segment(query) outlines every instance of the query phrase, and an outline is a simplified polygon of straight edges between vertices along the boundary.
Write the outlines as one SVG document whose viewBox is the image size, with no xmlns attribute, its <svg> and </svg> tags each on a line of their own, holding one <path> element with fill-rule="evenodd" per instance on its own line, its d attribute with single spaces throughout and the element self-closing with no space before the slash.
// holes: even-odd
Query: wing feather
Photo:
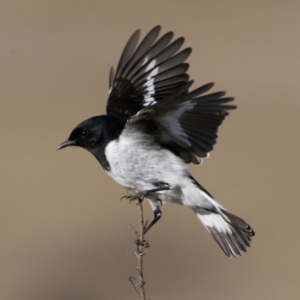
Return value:
<svg viewBox="0 0 300 300">
<path fill-rule="evenodd" d="M 201 163 L 203 158 L 207 157 L 215 144 L 218 136 L 217 133 L 219 127 L 230 111 L 237 106 L 227 104 L 235 99 L 231 97 L 224 97 L 226 92 L 218 92 L 202 95 L 202 93 L 207 92 L 214 84 L 207 84 L 187 94 L 177 96 L 172 99 L 170 96 L 155 104 L 145 108 L 132 117 L 127 123 L 134 125 L 134 123 L 144 121 L 146 125 L 149 122 L 154 122 L 159 129 L 156 136 L 156 141 L 179 156 L 187 163 L 192 163 L 197 164 Z M 185 83 L 182 88 L 184 88 L 188 85 Z"/>
<path fill-rule="evenodd" d="M 140 34 L 140 30 L 136 30 L 129 40 L 126 45 L 121 56 L 117 69 L 116 73 L 116 77 L 120 77 L 122 73 L 123 69 L 125 65 L 128 61 L 137 45 L 139 38 Z"/>
<path fill-rule="evenodd" d="M 180 51 L 184 41 L 183 37 L 178 38 L 172 42 L 173 32 L 168 32 L 158 39 L 161 27 L 156 25 L 138 45 L 140 30 L 138 30 L 131 36 L 124 49 L 117 67 L 115 75 L 112 67 L 109 78 L 109 98 L 107 104 L 107 113 L 127 122 L 127 126 L 135 126 L 136 121 L 145 126 L 138 126 L 155 135 L 155 141 L 181 157 L 187 163 L 200 164 L 203 158 L 207 157 L 216 142 L 218 129 L 224 119 L 235 106 L 230 104 L 234 99 L 226 96 L 224 91 L 208 93 L 215 83 L 208 83 L 190 92 L 189 89 L 193 82 L 189 80 L 187 72 L 189 65 L 185 62 L 191 52 L 191 48 L 186 48 Z"/>
<path fill-rule="evenodd" d="M 156 103 L 169 95 L 177 89 L 185 82 L 189 81 L 189 77 L 186 73 L 189 64 L 184 63 L 191 52 L 190 47 L 178 52 L 184 41 L 183 37 L 179 38 L 172 42 L 173 33 L 170 31 L 157 40 L 161 27 L 157 26 L 152 29 L 138 45 L 138 40 L 141 32 L 138 29 L 131 37 L 124 48 L 114 77 L 112 68 L 110 73 L 109 82 L 110 89 L 109 98 L 107 104 L 107 114 L 117 116 L 125 121 L 142 109 L 144 107 Z"/>
</svg>

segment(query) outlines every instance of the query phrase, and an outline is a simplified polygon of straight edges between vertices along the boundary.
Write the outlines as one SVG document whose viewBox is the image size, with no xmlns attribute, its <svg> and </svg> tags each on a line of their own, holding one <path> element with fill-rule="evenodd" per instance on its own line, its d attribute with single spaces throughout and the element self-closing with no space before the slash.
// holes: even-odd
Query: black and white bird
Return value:
<svg viewBox="0 0 300 300">
<path fill-rule="evenodd" d="M 59 149 L 69 146 L 79 146 L 91 152 L 100 163 L 103 168 L 114 180 L 127 189 L 139 192 L 147 198 L 154 212 L 154 219 L 145 229 L 145 233 L 161 216 L 160 204 L 174 203 L 191 208 L 196 215 L 220 246 L 228 257 L 241 255 L 242 251 L 246 252 L 254 232 L 249 225 L 218 202 L 190 175 L 186 163 L 200 164 L 209 154 L 216 142 L 218 128 L 230 110 L 237 108 L 230 103 L 234 98 L 225 97 L 225 92 L 206 93 L 213 87 L 213 83 L 206 84 L 189 92 L 192 83 L 187 72 L 189 65 L 185 62 L 192 50 L 189 48 L 179 51 L 184 41 L 183 36 L 171 42 L 174 33 L 168 32 L 159 38 L 160 26 L 155 26 L 138 45 L 140 30 L 136 31 L 129 40 L 121 56 L 116 72 L 111 68 L 109 79 L 109 97 L 107 103 L 107 114 L 93 117 L 82 122 L 72 131 L 68 139 L 57 147 Z"/>
</svg>

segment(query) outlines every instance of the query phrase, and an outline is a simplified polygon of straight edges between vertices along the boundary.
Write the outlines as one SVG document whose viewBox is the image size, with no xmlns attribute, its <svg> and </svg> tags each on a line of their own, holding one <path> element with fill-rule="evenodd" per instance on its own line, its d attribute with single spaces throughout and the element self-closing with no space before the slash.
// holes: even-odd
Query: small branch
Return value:
<svg viewBox="0 0 300 300">
<path fill-rule="evenodd" d="M 137 288 L 138 284 L 134 284 L 133 280 L 137 280 L 132 276 L 129 276 L 129 280 L 132 284 L 139 297 L 140 297 L 140 292 Z"/>
<path fill-rule="evenodd" d="M 137 266 L 139 276 L 140 294 L 140 298 L 144 300 L 146 300 L 145 289 L 145 284 L 143 272 L 143 258 L 144 254 L 143 251 L 146 245 L 144 238 L 144 223 L 143 208 L 142 203 L 143 199 L 139 199 L 138 203 L 137 204 L 139 210 L 140 216 L 140 227 L 139 240 L 137 244 L 137 249 L 138 267 Z"/>
<path fill-rule="evenodd" d="M 138 237 L 139 234 L 138 233 L 133 227 L 130 223 L 129 226 L 134 232 L 137 237 Z"/>
<path fill-rule="evenodd" d="M 137 200 L 137 205 L 139 211 L 140 221 L 139 232 L 137 231 L 129 224 L 129 226 L 134 232 L 136 236 L 135 245 L 136 243 L 136 248 L 134 251 L 138 261 L 137 271 L 138 269 L 138 283 L 134 283 L 134 280 L 136 280 L 133 276 L 129 276 L 129 280 L 132 284 L 140 299 L 146 300 L 145 285 L 143 270 L 143 256 L 145 255 L 144 250 L 144 249 L 149 247 L 149 246 L 148 242 L 144 239 L 144 231 L 145 225 L 144 221 L 143 208 L 142 202 L 144 197 L 140 196 Z"/>
</svg>

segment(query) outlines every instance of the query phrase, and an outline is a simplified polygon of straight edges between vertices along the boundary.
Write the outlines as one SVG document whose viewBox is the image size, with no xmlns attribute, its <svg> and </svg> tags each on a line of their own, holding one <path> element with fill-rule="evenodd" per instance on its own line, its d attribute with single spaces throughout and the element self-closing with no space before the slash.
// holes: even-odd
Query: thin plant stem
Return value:
<svg viewBox="0 0 300 300">
<path fill-rule="evenodd" d="M 137 253 L 138 261 L 138 265 L 137 270 L 138 268 L 139 279 L 140 291 L 141 299 L 146 300 L 145 288 L 145 284 L 143 272 L 143 258 L 144 254 L 143 251 L 145 247 L 144 232 L 144 224 L 143 205 L 143 200 L 139 200 L 137 204 L 139 210 L 140 216 L 140 223 L 139 242 L 137 246 L 138 251 Z"/>
<path fill-rule="evenodd" d="M 138 273 L 138 282 L 134 284 L 134 280 L 136 280 L 133 276 L 129 276 L 129 280 L 132 284 L 140 299 L 146 300 L 145 284 L 144 275 L 143 262 L 143 258 L 145 254 L 144 249 L 149 247 L 149 246 L 148 242 L 144 239 L 144 228 L 145 226 L 143 210 L 143 197 L 140 197 L 137 202 L 137 207 L 138 207 L 140 223 L 139 228 L 139 232 L 137 231 L 129 224 L 129 226 L 134 232 L 137 238 L 135 239 L 136 248 L 134 252 L 137 258 L 138 263 L 137 267 Z"/>
</svg>

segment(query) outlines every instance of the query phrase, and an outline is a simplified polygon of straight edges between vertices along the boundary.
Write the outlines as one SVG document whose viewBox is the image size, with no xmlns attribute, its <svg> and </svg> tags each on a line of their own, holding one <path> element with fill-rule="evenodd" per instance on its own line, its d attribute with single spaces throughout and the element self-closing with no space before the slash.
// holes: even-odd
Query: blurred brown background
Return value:
<svg viewBox="0 0 300 300">
<path fill-rule="evenodd" d="M 300 103 L 299 96 L 300 54 L 300 1 L 162 1 L 154 0 L 82 1 L 72 0 L 16 1 L 0 0 L 0 79 L 1 129 L 0 300 L 50 300 L 137 299 L 127 275 L 136 276 L 136 260 L 132 251 L 134 236 L 127 223 L 138 225 L 138 214 L 135 205 L 119 199 L 125 191 L 109 178 L 92 155 L 84 150 L 71 148 L 56 153 L 55 147 L 66 138 L 74 126 L 88 117 L 104 113 L 108 90 L 108 78 L 109 68 L 116 65 L 125 43 L 134 30 L 141 27 L 143 36 L 155 25 L 161 24 L 164 32 L 173 30 L 176 37 L 186 36 L 185 46 L 193 46 L 193 52 L 188 61 L 191 65 L 189 73 L 195 80 L 195 87 L 211 81 L 217 82 L 214 91 L 226 90 L 230 96 L 235 96 L 238 110 L 232 112 L 221 127 L 218 143 L 214 151 L 201 167 L 192 167 L 191 172 L 205 188 L 232 211 L 249 222 L 256 232 L 250 251 L 238 259 L 228 260 L 214 241 L 190 210 L 173 205 L 163 207 L 163 218 L 151 231 L 147 238 L 151 245 L 145 258 L 145 272 L 147 295 L 154 299 L 300 299 L 299 221 L 300 201 L 299 197 Z M 152 219 L 152 212 L 146 204 L 146 216 Z"/>
</svg>

